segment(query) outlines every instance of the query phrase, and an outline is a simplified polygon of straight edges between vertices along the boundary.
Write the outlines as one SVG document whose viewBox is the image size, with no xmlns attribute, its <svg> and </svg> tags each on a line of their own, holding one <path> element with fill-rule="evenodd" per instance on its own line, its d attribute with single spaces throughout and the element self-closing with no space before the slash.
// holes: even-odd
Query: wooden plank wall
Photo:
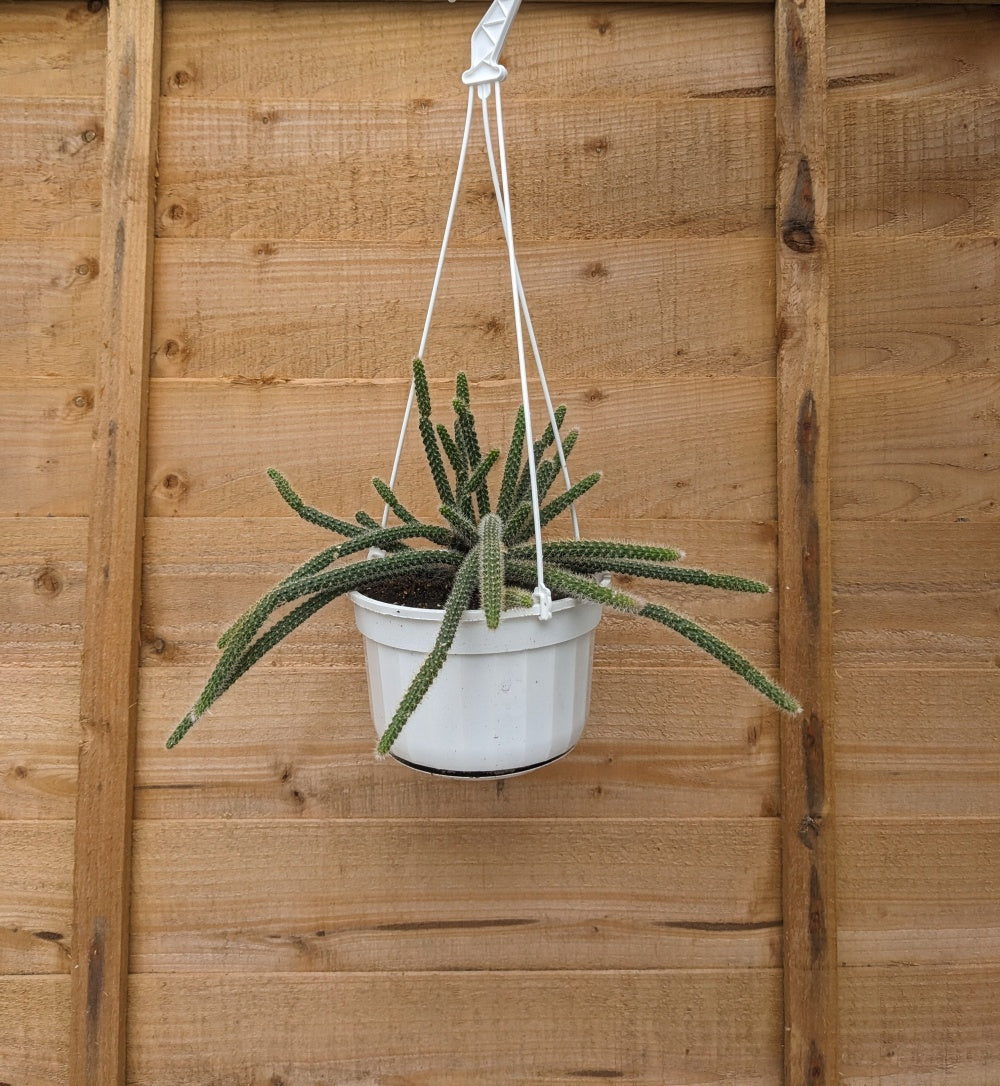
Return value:
<svg viewBox="0 0 1000 1086">
<path fill-rule="evenodd" d="M 317 505 L 348 511 L 370 502 L 364 480 L 387 465 L 423 316 L 458 148 L 473 5 L 168 0 L 163 11 L 152 311 L 127 1042 L 113 1073 L 133 1084 L 580 1082 L 795 1084 L 782 1060 L 784 1028 L 809 1016 L 782 995 L 782 772 L 776 715 L 673 639 L 608 616 L 601 625 L 591 725 L 574 756 L 546 771 L 495 785 L 432 781 L 373 761 L 361 656 L 346 607 L 325 612 L 168 754 L 162 740 L 198 690 L 221 625 L 322 540 L 287 514 L 262 475 L 274 463 Z M 832 721 L 827 749 L 837 793 L 836 869 L 839 1041 L 822 1066 L 827 1082 L 994 1086 L 1000 1075 L 1000 677 L 997 624 L 1000 25 L 994 7 L 848 8 L 825 14 L 825 114 L 828 203 L 817 233 L 829 280 L 829 465 Z M 583 510 L 585 530 L 678 542 L 697 560 L 778 579 L 779 475 L 779 300 L 787 295 L 776 227 L 775 9 L 768 6 L 585 4 L 526 3 L 510 38 L 505 100 L 521 266 L 551 381 L 583 430 L 577 472 L 600 466 L 607 478 Z M 0 1081 L 15 1086 L 88 1081 L 72 1049 L 73 880 L 83 600 L 105 259 L 100 256 L 107 11 L 97 0 L 13 0 L 0 6 L 0 643 Z M 427 359 L 432 375 L 468 366 L 479 404 L 511 404 L 511 325 L 500 239 L 482 154 L 473 153 Z M 739 601 L 687 594 L 677 598 L 769 667 L 779 669 L 778 596 Z"/>
</svg>

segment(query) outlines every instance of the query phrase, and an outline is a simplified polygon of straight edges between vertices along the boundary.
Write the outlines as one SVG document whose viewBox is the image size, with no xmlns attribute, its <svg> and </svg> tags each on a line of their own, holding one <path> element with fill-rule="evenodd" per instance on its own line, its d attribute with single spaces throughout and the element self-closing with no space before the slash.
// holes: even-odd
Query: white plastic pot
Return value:
<svg viewBox="0 0 1000 1086">
<path fill-rule="evenodd" d="M 466 611 L 444 667 L 392 746 L 391 756 L 411 768 L 430 773 L 462 777 L 497 778 L 528 772 L 566 755 L 579 740 L 588 714 L 595 628 L 602 614 L 600 604 L 566 598 L 553 603 L 551 618 L 543 622 L 529 610 L 506 611 L 498 629 L 488 630 L 482 610 Z M 365 643 L 371 709 L 377 733 L 382 736 L 410 682 L 435 642 L 444 612 L 389 604 L 352 592 L 356 621 Z"/>
</svg>

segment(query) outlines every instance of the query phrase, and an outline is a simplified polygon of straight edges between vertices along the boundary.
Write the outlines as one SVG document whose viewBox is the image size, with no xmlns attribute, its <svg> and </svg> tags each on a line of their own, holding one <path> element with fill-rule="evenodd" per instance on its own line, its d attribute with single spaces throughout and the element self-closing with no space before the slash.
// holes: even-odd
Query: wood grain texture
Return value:
<svg viewBox="0 0 1000 1086">
<path fill-rule="evenodd" d="M 152 213 L 155 165 L 160 9 L 157 0 L 130 5 L 115 5 L 109 15 L 105 125 L 110 152 L 104 162 L 99 263 L 105 270 L 101 278 L 101 343 L 94 401 L 93 500 L 90 516 L 80 703 L 81 741 L 74 850 L 72 1023 L 69 1071 L 74 1082 L 115 1085 L 125 1082 L 125 1032 L 133 762 L 138 656 L 143 484 L 145 477 L 145 427 L 152 275 Z"/>
<path fill-rule="evenodd" d="M 0 666 L 18 665 L 28 668 L 78 663 L 81 648 L 87 524 L 85 518 L 0 518 L 0 587 L 4 601 L 0 619 Z"/>
<path fill-rule="evenodd" d="M 849 1086 L 866 1086 L 873 1081 L 896 1086 L 912 1083 L 954 1083 L 963 1086 L 993 1086 L 1000 1057 L 1000 1023 L 997 1018 L 995 993 L 1000 982 L 1000 969 L 994 964 L 968 967 L 943 964 L 931 966 L 892 965 L 843 969 L 841 989 L 841 1080 Z"/>
<path fill-rule="evenodd" d="M 415 7 L 408 3 L 282 3 L 258 10 L 213 0 L 178 0 L 165 14 L 162 94 L 172 99 L 288 99 L 359 102 L 464 99 L 459 77 L 469 59 L 469 36 L 480 16 L 472 5 Z M 525 3 L 517 16 L 503 61 L 511 74 L 510 91 L 528 99 L 561 94 L 567 98 L 614 99 L 686 97 L 692 94 L 746 96 L 773 82 L 771 22 L 764 8 L 679 5 L 666 21 L 654 5 Z M 212 49 L 212 37 L 222 33 L 233 48 Z M 727 64 L 712 63 L 724 52 Z"/>
<path fill-rule="evenodd" d="M 105 3 L 91 3 L 87 0 L 33 0 L 29 3 L 6 2 L 0 12 L 0 80 L 4 96 L 32 97 L 37 99 L 70 98 L 85 94 L 104 95 L 107 12 Z"/>
<path fill-rule="evenodd" d="M 778 0 L 775 6 L 776 129 L 777 379 L 779 646 L 782 680 L 803 706 L 800 715 L 782 717 L 780 733 L 782 825 L 783 968 L 785 1029 L 784 1086 L 831 1086 L 838 1081 L 837 1000 L 837 902 L 832 643 L 831 520 L 830 485 L 831 417 L 829 350 L 829 262 L 827 236 L 828 177 L 826 139 L 826 17 L 824 0 Z"/>
<path fill-rule="evenodd" d="M 1000 816 L 1000 750 L 997 743 L 997 722 L 1000 717 L 1000 667 L 994 666 L 973 670 L 941 669 L 838 668 L 837 702 L 839 726 L 837 751 L 838 795 L 854 817 L 875 819 L 895 816 L 928 819 Z"/>
<path fill-rule="evenodd" d="M 265 1086 L 277 1077 L 290 1086 L 323 1081 L 379 1081 L 465 1086 L 470 1082 L 509 1086 L 541 1081 L 566 1086 L 589 1080 L 620 1079 L 635 1083 L 735 1081 L 748 1086 L 773 1086 L 780 1074 L 780 975 L 774 970 L 533 973 L 341 974 L 142 974 L 131 979 L 132 1022 L 128 1080 L 136 1085 L 202 1086 L 208 1081 L 227 1086 Z M 187 1039 L 183 1046 L 172 1041 L 181 1032 Z"/>
<path fill-rule="evenodd" d="M 402 381 L 246 382 L 238 378 L 227 381 L 157 380 L 150 406 L 148 512 L 151 516 L 236 516 L 277 514 L 283 506 L 264 476 L 267 467 L 279 466 L 313 505 L 352 510 L 371 504 L 371 475 L 391 468 L 391 450 L 385 435 L 398 432 L 407 389 Z M 762 379 L 663 379 L 642 384 L 614 377 L 563 391 L 570 421 L 586 433 L 572 459 L 577 478 L 600 467 L 607 479 L 589 498 L 583 512 L 599 519 L 614 516 L 767 520 L 774 516 L 773 382 Z M 472 393 L 484 443 L 502 443 L 518 395 L 511 381 L 483 384 Z M 407 467 L 399 476 L 399 489 L 418 513 L 433 499 L 418 461 L 419 447 L 408 446 Z M 448 386 L 434 383 L 437 403 L 447 403 Z"/>
<path fill-rule="evenodd" d="M 72 903 L 73 825 L 71 821 L 18 821 L 4 821 L 0 842 L 0 870 L 5 871 L 0 893 L 0 975 L 22 974 L 66 973 L 70 971 Z"/>
<path fill-rule="evenodd" d="M 837 236 L 896 237 L 956 235 L 969 236 L 996 235 L 1000 229 L 1000 143 L 997 136 L 1000 106 L 995 96 L 952 97 L 859 98 L 830 102 L 831 231 Z"/>
<path fill-rule="evenodd" d="M 831 348 L 833 373 L 844 376 L 899 377 L 903 388 L 908 377 L 936 378 L 997 373 L 997 313 L 1000 306 L 1000 239 L 994 236 L 956 239 L 836 239 L 832 245 Z"/>
<path fill-rule="evenodd" d="M 193 100 L 164 103 L 157 219 L 157 235 L 172 238 L 248 238 L 416 243 L 436 253 L 450 200 L 465 114 L 466 95 L 460 91 L 441 103 L 275 101 L 259 103 Z M 773 151 L 772 106 L 757 97 L 672 101 L 638 98 L 624 100 L 563 98 L 524 102 L 512 92 L 504 112 L 515 226 L 520 243 L 579 238 L 767 236 L 773 198 L 770 168 Z M 455 240 L 501 237 L 480 120 L 476 120 L 455 227 Z M 691 185 L 691 175 L 713 180 Z"/>
<path fill-rule="evenodd" d="M 4 1056 L 4 1076 L 15 1086 L 69 1086 L 70 1080 L 67 1068 L 69 1020 L 69 977 L 54 976 L 0 976 L 0 1005 L 4 1013 L 0 1015 L 0 1051 Z"/>
<path fill-rule="evenodd" d="M 97 241 L 75 239 L 56 241 L 0 241 L 0 319 L 4 331 L 0 356 L 0 380 L 22 387 L 25 377 L 55 377 L 90 384 L 95 367 L 99 304 Z"/>
<path fill-rule="evenodd" d="M 54 666 L 46 653 L 35 655 L 35 667 L 0 665 L 0 822 L 15 819 L 54 819 L 71 820 L 75 814 L 78 740 L 76 725 L 79 706 L 79 671 L 78 667 Z"/>
<path fill-rule="evenodd" d="M 835 4 L 827 10 L 827 75 L 831 108 L 847 99 L 882 97 L 918 99 L 943 93 L 957 97 L 979 94 L 993 95 L 1000 86 L 1000 63 L 994 42 L 998 31 L 996 12 L 989 7 L 974 7 L 962 10 L 943 5 L 887 5 L 876 8 L 850 4 Z"/>
<path fill-rule="evenodd" d="M 569 819 L 758 817 L 777 813 L 777 730 L 773 712 L 761 700 L 743 695 L 733 679 L 710 668 L 599 668 L 594 676 L 591 713 L 585 736 L 570 757 L 525 780 L 513 778 L 493 785 L 456 781 L 443 791 L 440 782 L 373 759 L 374 734 L 363 667 L 311 668 L 287 664 L 248 675 L 186 741 L 170 752 L 163 741 L 199 689 L 205 669 L 149 667 L 142 673 L 135 813 L 142 819 L 255 818 L 564 818 Z"/>
<path fill-rule="evenodd" d="M 22 377 L 0 379 L 0 453 L 5 469 L 0 475 L 0 516 L 65 517 L 86 516 L 90 508 L 90 452 L 95 392 L 92 382 Z"/>
<path fill-rule="evenodd" d="M 865 521 L 839 521 L 834 530 L 834 578 L 835 588 L 834 645 L 838 665 L 921 667 L 991 670 L 997 666 L 997 616 L 1000 603 L 1000 581 L 996 560 L 997 528 L 989 520 L 952 523 L 888 522 L 875 531 Z"/>
<path fill-rule="evenodd" d="M 164 239 L 157 244 L 153 337 L 155 377 L 242 377 L 252 380 L 303 378 L 406 378 L 426 315 L 435 262 L 430 246 Z M 773 242 L 751 239 L 637 241 L 576 239 L 557 244 L 521 246 L 518 257 L 544 364 L 555 391 L 607 377 L 652 378 L 666 376 L 773 376 L 775 342 L 773 292 L 760 283 L 771 274 Z M 426 354 L 430 371 L 447 374 L 460 365 L 479 377 L 514 377 L 518 368 L 505 259 L 499 241 L 451 246 Z"/>
<path fill-rule="evenodd" d="M 896 818 L 866 820 L 845 818 L 838 831 L 839 941 L 841 960 L 846 966 L 949 963 L 971 965 L 1000 962 L 1000 822 L 997 818 L 916 820 Z"/>
<path fill-rule="evenodd" d="M 847 521 L 961 521 L 993 523 L 1000 512 L 1000 381 L 995 374 L 966 375 L 944 378 L 845 377 L 834 380 L 831 393 L 834 418 L 831 456 L 833 469 L 832 504 L 836 518 Z"/>
<path fill-rule="evenodd" d="M 575 819 L 350 819 L 342 821 L 161 821 L 136 823 L 132 956 L 135 972 L 251 972 L 529 969 L 533 970 L 776 967 L 780 961 L 779 840 L 777 819 L 616 819 L 582 823 Z"/>
<path fill-rule="evenodd" d="M 100 230 L 101 167 L 104 150 L 103 98 L 40 100 L 30 98 L 0 99 L 0 140 L 6 151 L 0 163 L 0 239 L 34 239 L 38 245 L 62 237 L 96 238 Z"/>
</svg>

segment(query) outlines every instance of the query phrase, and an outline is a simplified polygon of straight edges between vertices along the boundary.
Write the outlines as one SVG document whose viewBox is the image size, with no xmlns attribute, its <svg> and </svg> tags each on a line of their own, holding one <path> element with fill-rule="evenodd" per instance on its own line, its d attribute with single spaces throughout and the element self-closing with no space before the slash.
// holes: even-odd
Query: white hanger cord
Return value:
<svg viewBox="0 0 1000 1086">
<path fill-rule="evenodd" d="M 427 343 L 433 314 L 461 186 L 470 135 L 474 102 L 474 87 L 470 85 L 469 90 L 467 111 L 458 165 L 441 247 L 434 277 L 422 335 L 416 356 L 422 359 Z M 395 486 L 410 418 L 415 397 L 415 384 L 411 381 L 393 464 L 388 484 L 391 490 Z M 385 504 L 381 523 L 384 528 L 388 522 L 389 505 Z"/>
<path fill-rule="evenodd" d="M 519 269 L 515 257 L 514 270 L 518 296 L 520 303 L 550 424 L 556 439 L 555 444 L 564 482 L 567 490 L 573 487 L 561 441 L 552 400 L 541 357 Z M 502 225 L 506 239 L 508 227 L 507 207 L 510 198 L 502 193 L 497 171 L 490 126 L 487 97 L 482 97 L 482 109 L 488 159 Z M 574 537 L 580 540 L 580 531 L 576 507 L 574 502 L 570 507 Z"/>
<path fill-rule="evenodd" d="M 551 617 L 551 594 L 544 582 L 544 572 L 537 474 L 533 452 L 534 445 L 520 300 L 518 293 L 519 276 L 515 252 L 500 89 L 500 81 L 493 84 L 502 199 L 499 203 L 509 259 L 519 370 L 525 421 L 527 461 L 532 498 L 532 511 L 535 539 L 537 584 L 534 596 L 539 607 L 539 617 L 544 620 Z"/>
</svg>

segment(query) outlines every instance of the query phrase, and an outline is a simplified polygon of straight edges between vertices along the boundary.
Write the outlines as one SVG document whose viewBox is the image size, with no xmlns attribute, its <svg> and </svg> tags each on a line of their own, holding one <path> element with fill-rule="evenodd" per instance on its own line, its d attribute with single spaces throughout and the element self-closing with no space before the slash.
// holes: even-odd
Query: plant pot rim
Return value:
<svg viewBox="0 0 1000 1086">
<path fill-rule="evenodd" d="M 360 591 L 353 591 L 347 594 L 351 602 L 365 609 L 375 613 L 418 621 L 441 623 L 445 612 L 443 608 L 425 608 L 385 602 L 366 595 Z M 602 605 L 594 601 L 573 597 L 567 597 L 555 601 L 550 605 L 553 613 L 566 611 L 578 606 L 601 608 Z M 537 617 L 538 613 L 536 607 L 509 608 L 503 612 L 503 620 L 520 618 Z M 481 609 L 468 609 L 463 612 L 461 622 L 466 623 L 485 624 L 485 612 Z"/>
</svg>

